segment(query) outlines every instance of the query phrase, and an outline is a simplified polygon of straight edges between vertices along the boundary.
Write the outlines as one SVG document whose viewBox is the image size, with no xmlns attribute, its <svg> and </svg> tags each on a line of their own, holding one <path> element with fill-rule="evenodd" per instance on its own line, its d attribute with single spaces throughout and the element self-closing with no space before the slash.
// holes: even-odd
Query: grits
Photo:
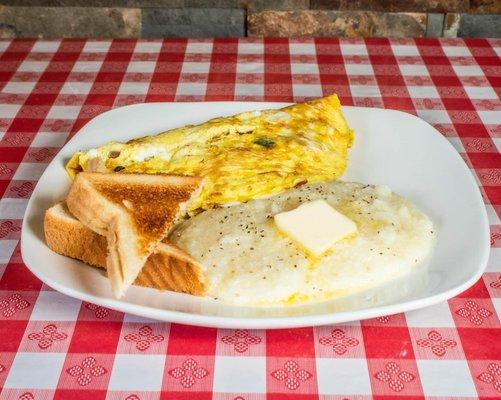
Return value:
<svg viewBox="0 0 501 400">
<path fill-rule="evenodd" d="M 282 305 L 324 300 L 373 287 L 408 273 L 427 258 L 433 246 L 435 234 L 431 220 L 409 201 L 394 193 L 386 186 L 374 186 L 339 181 L 305 185 L 274 196 L 228 207 L 208 210 L 197 215 L 179 225 L 169 237 L 170 241 L 184 249 L 202 263 L 209 285 L 208 295 L 225 302 L 242 305 L 269 306 Z M 322 198 L 357 224 L 358 236 L 337 242 L 327 254 L 317 259 L 308 256 L 289 239 L 280 233 L 274 223 L 272 215 L 295 208 L 302 203 Z"/>
</svg>

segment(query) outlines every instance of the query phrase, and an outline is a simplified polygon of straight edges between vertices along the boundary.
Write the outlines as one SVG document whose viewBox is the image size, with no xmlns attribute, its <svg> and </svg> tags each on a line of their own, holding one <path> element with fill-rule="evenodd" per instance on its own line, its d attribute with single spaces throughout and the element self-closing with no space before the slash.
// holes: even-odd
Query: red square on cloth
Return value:
<svg viewBox="0 0 501 400">
<path fill-rule="evenodd" d="M 0 321 L 0 354 L 11 352 L 14 353 L 17 351 L 22 339 L 27 324 L 27 320 L 12 320 L 7 323 L 4 321 Z"/>
<path fill-rule="evenodd" d="M 72 338 L 69 349 L 69 353 L 103 353 L 114 354 L 116 351 L 118 342 L 121 332 L 122 323 L 109 321 L 103 322 L 99 321 L 86 321 L 80 320 L 76 322 Z"/>
<path fill-rule="evenodd" d="M 314 357 L 315 352 L 314 347 L 314 337 L 312 328 L 299 328 L 297 329 L 284 329 L 270 330 L 266 332 L 266 349 L 268 357 Z"/>
<path fill-rule="evenodd" d="M 458 327 L 457 329 L 459 334 L 466 358 L 470 360 L 484 360 L 488 359 L 497 360 L 501 360 L 501 342 L 499 339 L 499 329 L 487 328 L 464 328 Z"/>
<path fill-rule="evenodd" d="M 490 298 L 489 293 L 485 285 L 484 280 L 480 279 L 471 287 L 457 296 L 457 298 Z"/>
<path fill-rule="evenodd" d="M 363 326 L 362 329 L 365 347 L 366 356 L 371 359 L 377 358 L 414 359 L 414 354 L 410 336 L 407 327 L 389 327 L 367 326 Z"/>
<path fill-rule="evenodd" d="M 212 328 L 205 328 L 186 325 L 175 324 L 171 324 L 169 336 L 169 343 L 167 351 L 167 354 L 172 355 L 187 355 L 212 356 L 215 354 L 216 344 L 217 330 Z"/>
<path fill-rule="evenodd" d="M 39 279 L 35 277 L 31 271 L 30 272 L 24 264 L 12 262 L 7 265 L 3 274 L 0 280 L 0 290 L 23 291 L 36 291 L 40 290 L 42 283 Z"/>
</svg>

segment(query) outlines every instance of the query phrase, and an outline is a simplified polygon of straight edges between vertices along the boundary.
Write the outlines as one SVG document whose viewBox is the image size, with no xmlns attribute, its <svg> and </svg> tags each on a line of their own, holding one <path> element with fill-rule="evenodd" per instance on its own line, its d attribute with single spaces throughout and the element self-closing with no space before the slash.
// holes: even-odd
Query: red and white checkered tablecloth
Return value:
<svg viewBox="0 0 501 400">
<path fill-rule="evenodd" d="M 501 398 L 501 153 L 501 40 L 422 39 L 315 39 L 224 39 L 144 41 L 129 40 L 95 41 L 66 39 L 58 41 L 24 40 L 0 41 L 0 399 L 226 399 L 259 399 L 478 398 Z M 444 134 L 468 163 L 481 189 L 490 219 L 492 251 L 487 270 L 474 287 L 453 299 L 426 309 L 342 325 L 299 329 L 262 331 L 209 329 L 146 320 L 82 302 L 55 292 L 34 277 L 25 267 L 20 256 L 19 244 L 22 215 L 35 183 L 57 150 L 87 121 L 110 108 L 138 102 L 227 100 L 296 101 L 325 95 L 336 92 L 344 104 L 398 109 L 420 116 Z"/>
</svg>

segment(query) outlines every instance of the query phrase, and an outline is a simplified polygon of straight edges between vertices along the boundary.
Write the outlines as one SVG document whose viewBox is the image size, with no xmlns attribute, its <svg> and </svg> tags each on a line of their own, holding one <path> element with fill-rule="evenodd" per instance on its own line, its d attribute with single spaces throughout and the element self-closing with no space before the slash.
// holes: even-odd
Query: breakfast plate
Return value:
<svg viewBox="0 0 501 400">
<path fill-rule="evenodd" d="M 355 143 L 349 154 L 348 168 L 341 180 L 388 185 L 395 192 L 408 198 L 433 220 L 437 241 L 431 257 L 411 274 L 357 294 L 316 303 L 281 307 L 247 307 L 226 304 L 210 298 L 132 286 L 121 300 L 114 298 L 108 281 L 100 270 L 83 266 L 82 262 L 54 253 L 45 245 L 43 218 L 45 211 L 57 201 L 64 199 L 71 184 L 64 167 L 75 151 L 95 147 L 111 141 L 123 141 L 189 124 L 200 123 L 214 117 L 232 115 L 240 112 L 283 107 L 284 103 L 212 102 L 206 103 L 154 103 L 138 104 L 115 109 L 99 115 L 82 128 L 61 150 L 49 165 L 40 179 L 28 204 L 23 224 L 21 243 L 22 256 L 27 266 L 37 277 L 56 290 L 73 297 L 103 306 L 148 318 L 203 326 L 235 328 L 277 328 L 307 326 L 337 323 L 397 313 L 428 306 L 452 297 L 465 290 L 478 280 L 486 265 L 489 251 L 489 234 L 486 210 L 474 177 L 452 145 L 434 128 L 419 118 L 399 111 L 357 107 L 343 107 L 343 113 L 356 134 Z"/>
</svg>

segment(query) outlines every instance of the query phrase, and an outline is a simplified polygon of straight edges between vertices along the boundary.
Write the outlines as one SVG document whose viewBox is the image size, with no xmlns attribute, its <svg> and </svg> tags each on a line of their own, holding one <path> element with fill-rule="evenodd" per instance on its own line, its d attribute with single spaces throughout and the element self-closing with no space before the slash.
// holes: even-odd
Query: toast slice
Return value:
<svg viewBox="0 0 501 400">
<path fill-rule="evenodd" d="M 195 259 L 173 244 L 163 241 L 157 245 L 154 253 L 150 255 L 134 282 L 137 285 L 163 290 L 168 290 L 196 295 L 205 295 L 207 287 L 202 267 Z M 46 211 L 44 221 L 44 227 L 46 242 L 51 249 L 59 254 L 77 259 L 94 266 L 106 269 L 107 242 L 105 237 L 98 234 L 85 226 L 70 213 L 65 203 L 61 201 Z"/>
<path fill-rule="evenodd" d="M 201 178 L 168 175 L 87 173 L 82 171 L 75 179 L 66 200 L 69 211 L 87 227 L 106 238 L 108 254 L 106 260 L 107 271 L 114 294 L 117 298 L 121 297 L 136 278 L 147 259 L 159 243 L 179 219 L 185 215 L 188 203 L 198 195 L 202 182 Z"/>
</svg>

